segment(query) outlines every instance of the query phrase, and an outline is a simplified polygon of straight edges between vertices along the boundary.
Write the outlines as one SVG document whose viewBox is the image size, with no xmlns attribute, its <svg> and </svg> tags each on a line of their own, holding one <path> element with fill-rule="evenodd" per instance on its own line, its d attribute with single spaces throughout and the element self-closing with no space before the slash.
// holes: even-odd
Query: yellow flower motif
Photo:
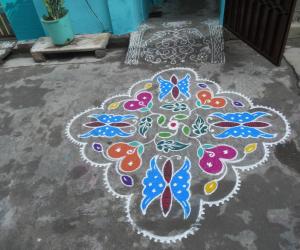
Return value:
<svg viewBox="0 0 300 250">
<path fill-rule="evenodd" d="M 216 180 L 213 180 L 205 184 L 204 189 L 205 194 L 208 195 L 209 195 L 215 192 L 218 186 L 218 184 Z"/>
<path fill-rule="evenodd" d="M 144 86 L 145 89 L 148 89 L 152 88 L 153 84 L 151 83 L 146 83 Z"/>
<path fill-rule="evenodd" d="M 120 103 L 118 102 L 113 102 L 115 103 L 111 103 L 108 107 L 108 110 L 112 110 L 117 109 L 120 105 Z"/>
<path fill-rule="evenodd" d="M 257 143 L 251 143 L 253 144 L 249 144 L 245 146 L 244 151 L 244 152 L 248 154 L 254 152 L 257 148 Z"/>
</svg>

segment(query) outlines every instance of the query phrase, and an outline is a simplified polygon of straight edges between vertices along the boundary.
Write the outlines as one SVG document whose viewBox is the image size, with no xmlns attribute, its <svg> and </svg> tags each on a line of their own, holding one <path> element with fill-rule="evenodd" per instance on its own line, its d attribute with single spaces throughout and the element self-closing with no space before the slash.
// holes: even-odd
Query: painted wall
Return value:
<svg viewBox="0 0 300 250">
<path fill-rule="evenodd" d="M 65 0 L 66 7 L 68 8 L 72 26 L 75 34 L 90 34 L 88 33 L 111 32 L 118 35 L 125 34 L 137 30 L 138 26 L 147 18 L 151 7 L 154 4 L 158 5 L 162 4 L 163 0 Z M 42 0 L 0 0 L 4 8 L 9 20 L 18 40 L 36 39 L 47 34 L 40 21 L 41 17 L 46 14 L 46 10 Z"/>
<path fill-rule="evenodd" d="M 119 35 L 135 31 L 140 24 L 147 18 L 150 8 L 152 4 L 152 0 L 65 0 L 66 7 L 68 8 L 72 26 L 75 34 L 90 34 L 88 33 L 110 32 Z M 40 20 L 45 13 L 46 15 L 46 10 L 42 0 L 0 0 L 4 8 L 9 20 L 18 40 L 34 39 L 46 35 L 46 32 L 41 23 Z M 161 0 L 157 0 L 155 2 L 159 4 Z"/>
<path fill-rule="evenodd" d="M 128 33 L 136 30 L 139 25 L 147 18 L 150 8 L 153 2 L 149 0 L 109 0 L 108 3 L 111 18 L 113 33 L 119 35 Z"/>
<path fill-rule="evenodd" d="M 35 39 L 46 35 L 46 32 L 41 23 L 40 18 L 47 13 L 42 0 L 0 0 L 11 25 L 18 40 L 22 40 Z M 112 30 L 107 0 L 65 0 L 66 7 L 68 8 L 73 29 L 76 34 L 96 33 L 106 31 L 111 32 Z"/>
<path fill-rule="evenodd" d="M 0 39 L 4 38 L 13 37 L 14 37 L 14 35 L 6 16 L 3 8 L 0 1 Z"/>
<path fill-rule="evenodd" d="M 70 18 L 73 30 L 75 34 L 82 34 L 97 33 L 101 32 L 106 31 L 110 32 L 112 30 L 111 25 L 110 18 L 108 10 L 107 0 L 65 0 L 66 7 L 69 11 Z M 34 5 L 37 13 L 40 18 L 47 13 L 43 3 L 43 0 L 33 0 Z"/>
<path fill-rule="evenodd" d="M 225 10 L 226 0 L 219 0 L 219 13 L 220 11 L 219 21 L 220 25 L 223 25 L 224 23 L 224 14 Z"/>
<path fill-rule="evenodd" d="M 7 17 L 11 25 L 18 40 L 24 40 L 37 38 L 41 36 L 44 36 L 44 32 L 38 16 L 35 10 L 32 0 L 1 0 L 2 5 L 5 11 Z"/>
</svg>

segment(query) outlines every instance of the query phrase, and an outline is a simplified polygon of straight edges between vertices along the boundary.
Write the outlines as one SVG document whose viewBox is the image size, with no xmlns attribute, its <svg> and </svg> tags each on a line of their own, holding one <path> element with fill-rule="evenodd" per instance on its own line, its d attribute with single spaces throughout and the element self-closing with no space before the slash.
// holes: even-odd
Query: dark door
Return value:
<svg viewBox="0 0 300 250">
<path fill-rule="evenodd" d="M 293 14 L 295 7 L 296 0 L 226 0 L 224 26 L 238 37 L 249 45 L 276 65 L 280 65 L 281 60 L 283 55 Z"/>
</svg>

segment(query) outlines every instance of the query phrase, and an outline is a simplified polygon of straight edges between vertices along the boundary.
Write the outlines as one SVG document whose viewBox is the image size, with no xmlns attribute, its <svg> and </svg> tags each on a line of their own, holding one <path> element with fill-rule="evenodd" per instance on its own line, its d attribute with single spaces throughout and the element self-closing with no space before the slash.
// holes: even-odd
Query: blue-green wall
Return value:
<svg viewBox="0 0 300 250">
<path fill-rule="evenodd" d="M 42 26 L 40 19 L 46 12 L 43 2 L 43 0 L 0 0 L 7 16 L 18 40 L 34 39 L 45 35 L 46 33 Z M 68 8 L 73 29 L 75 34 L 81 34 L 96 33 L 106 31 L 110 32 L 112 30 L 110 18 L 108 10 L 107 0 L 65 0 L 66 7 Z"/>
<path fill-rule="evenodd" d="M 220 25 L 223 25 L 224 23 L 224 14 L 225 10 L 226 0 L 220 0 L 219 7 L 220 11 L 220 15 L 219 22 L 220 20 Z"/>
<path fill-rule="evenodd" d="M 107 0 L 65 0 L 66 7 L 69 11 L 70 18 L 73 30 L 75 34 L 82 34 L 97 33 L 105 31 L 112 31 L 109 13 L 108 11 Z M 43 0 L 33 0 L 37 13 L 40 18 L 45 14 L 46 14 L 46 10 L 43 3 Z"/>
<path fill-rule="evenodd" d="M 18 40 L 24 40 L 37 38 L 41 36 L 44 36 L 44 32 L 42 26 L 40 22 L 34 6 L 32 0 L 1 0 L 2 5 L 4 9 L 8 19 L 11 25 Z"/>
<path fill-rule="evenodd" d="M 147 18 L 152 2 L 151 0 L 109 0 L 108 2 L 111 19 L 113 31 L 113 33 L 119 35 L 128 33 L 136 30 L 139 25 Z"/>
<path fill-rule="evenodd" d="M 128 33 L 136 30 L 137 28 L 148 16 L 153 0 L 65 0 L 66 6 L 69 12 L 71 23 L 75 34 L 82 34 L 97 33 L 105 31 L 119 35 Z M 45 28 L 43 29 L 40 19 L 46 12 L 43 2 L 43 0 L 0 0 L 3 4 L 6 13 L 18 40 L 31 39 L 37 38 L 46 34 Z M 160 0 L 156 0 L 158 3 Z"/>
<path fill-rule="evenodd" d="M 97 33 L 105 31 L 119 35 L 128 33 L 136 30 L 138 27 L 147 17 L 152 4 L 161 4 L 163 0 L 65 0 L 66 7 L 68 8 L 72 26 L 75 34 L 82 34 Z M 40 19 L 46 12 L 43 2 L 43 0 L 0 0 L 3 5 L 5 11 L 18 40 L 34 39 L 45 35 L 46 33 L 41 24 Z M 225 4 L 225 0 L 220 0 L 220 23 L 223 23 L 223 12 Z"/>
</svg>

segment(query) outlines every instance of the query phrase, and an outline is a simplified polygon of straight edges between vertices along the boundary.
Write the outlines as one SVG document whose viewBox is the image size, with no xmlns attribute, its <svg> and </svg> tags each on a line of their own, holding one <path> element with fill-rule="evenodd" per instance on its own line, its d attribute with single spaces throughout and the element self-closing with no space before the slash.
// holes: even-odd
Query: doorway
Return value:
<svg viewBox="0 0 300 250">
<path fill-rule="evenodd" d="M 197 17 L 202 19 L 207 18 L 218 18 L 219 16 L 219 1 L 217 0 L 166 0 L 162 6 L 162 10 L 164 17 L 168 18 L 189 17 Z"/>
<path fill-rule="evenodd" d="M 276 65 L 280 65 L 283 55 L 288 36 L 289 31 L 296 3 L 296 0 L 267 0 L 269 1 L 261 0 L 226 0 L 224 26 L 239 38 L 245 42 L 266 58 Z"/>
<path fill-rule="evenodd" d="M 257 51 L 275 65 L 280 65 L 283 55 L 296 3 L 297 0 L 165 0 L 162 6 L 162 14 L 164 19 L 173 20 L 178 20 L 186 18 L 197 20 L 201 20 L 218 19 L 220 24 L 224 26 L 228 30 Z"/>
</svg>

